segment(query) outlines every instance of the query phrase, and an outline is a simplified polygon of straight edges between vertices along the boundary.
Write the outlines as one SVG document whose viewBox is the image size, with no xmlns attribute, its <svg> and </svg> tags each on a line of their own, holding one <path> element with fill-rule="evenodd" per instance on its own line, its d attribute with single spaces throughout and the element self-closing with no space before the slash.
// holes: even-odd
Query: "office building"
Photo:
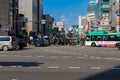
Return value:
<svg viewBox="0 0 120 80">
<path fill-rule="evenodd" d="M 18 14 L 18 0 L 0 0 L 0 24 L 1 26 L 0 31 L 0 35 L 7 35 L 11 34 L 16 35 L 17 29 L 16 25 L 17 27 Z"/>
<path fill-rule="evenodd" d="M 41 19 L 42 21 L 43 9 L 43 0 L 19 0 L 19 13 L 24 15 L 27 19 L 28 20 L 28 24 L 30 31 L 39 33 L 39 32 L 43 33 L 42 28 Z"/>
<path fill-rule="evenodd" d="M 110 30 L 110 23 L 109 16 L 110 16 L 109 12 L 110 8 L 110 6 L 109 2 L 110 4 L 109 0 L 97 0 L 96 5 L 96 11 L 95 9 L 96 13 L 96 19 L 98 23 L 99 21 L 99 29 L 102 30 L 109 32 Z"/>
</svg>

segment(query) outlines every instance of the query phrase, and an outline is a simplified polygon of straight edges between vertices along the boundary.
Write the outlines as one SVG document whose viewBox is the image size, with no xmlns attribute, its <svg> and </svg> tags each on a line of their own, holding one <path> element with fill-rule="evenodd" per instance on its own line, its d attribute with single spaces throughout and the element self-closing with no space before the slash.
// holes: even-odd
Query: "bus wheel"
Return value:
<svg viewBox="0 0 120 80">
<path fill-rule="evenodd" d="M 91 47 L 96 47 L 96 43 L 94 42 L 92 42 Z"/>
</svg>

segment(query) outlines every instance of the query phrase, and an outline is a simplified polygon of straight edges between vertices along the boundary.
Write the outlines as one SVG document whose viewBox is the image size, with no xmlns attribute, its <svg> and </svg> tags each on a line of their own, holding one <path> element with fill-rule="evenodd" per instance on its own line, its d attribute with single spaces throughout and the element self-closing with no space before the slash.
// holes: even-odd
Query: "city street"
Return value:
<svg viewBox="0 0 120 80">
<path fill-rule="evenodd" d="M 32 47 L 26 48 L 22 50 L 16 51 L 7 51 L 9 52 L 0 51 L 0 80 L 119 80 L 120 78 L 120 51 L 116 48 L 98 47 L 89 47 L 81 48 L 81 47 L 77 45 L 78 46 L 57 46 L 39 47 Z"/>
</svg>

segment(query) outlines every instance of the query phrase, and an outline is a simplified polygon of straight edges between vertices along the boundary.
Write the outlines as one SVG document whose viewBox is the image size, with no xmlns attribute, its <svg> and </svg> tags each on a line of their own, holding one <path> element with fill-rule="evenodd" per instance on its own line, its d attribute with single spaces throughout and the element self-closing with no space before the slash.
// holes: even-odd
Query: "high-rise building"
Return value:
<svg viewBox="0 0 120 80">
<path fill-rule="evenodd" d="M 47 14 L 43 15 L 42 26 L 43 24 L 43 35 L 50 35 L 51 34 L 49 30 L 51 30 L 53 27 L 54 19 L 50 14 Z"/>
<path fill-rule="evenodd" d="M 0 26 L 1 24 L 0 31 L 0 35 L 7 35 L 7 32 L 3 32 L 3 29 L 8 29 L 8 19 L 9 21 L 8 17 L 9 19 L 8 15 L 9 11 L 8 12 L 9 6 L 9 0 L 0 0 Z M 4 10 L 3 11 L 3 9 L 4 9 Z"/>
<path fill-rule="evenodd" d="M 102 30 L 104 30 L 109 32 L 110 28 L 110 22 L 109 17 L 110 15 L 109 14 L 110 6 L 109 1 L 111 0 L 97 0 L 96 7 L 96 11 L 95 9 L 96 13 L 96 19 L 98 23 L 99 21 L 100 27 L 98 27 Z"/>
<path fill-rule="evenodd" d="M 95 14 L 95 1 L 90 1 L 88 6 L 87 13 L 87 17 L 91 19 L 91 21 L 94 21 L 92 22 L 96 21 Z"/>
<path fill-rule="evenodd" d="M 91 31 L 93 27 L 96 22 L 95 9 L 96 5 L 94 0 L 91 0 L 89 3 L 87 11 L 87 19 L 89 24 L 90 23 L 91 24 L 90 27 L 88 23 L 89 28 L 90 28 Z"/>
<path fill-rule="evenodd" d="M 87 17 L 85 16 L 79 16 L 78 23 L 80 27 L 81 28 L 82 28 L 87 25 Z"/>
<path fill-rule="evenodd" d="M 79 16 L 78 19 L 79 33 L 80 35 L 83 31 L 83 28 L 85 28 L 87 24 L 87 16 Z"/>
<path fill-rule="evenodd" d="M 120 1 L 120 0 L 116 0 L 115 4 L 116 2 L 116 13 L 115 11 L 116 15 L 116 31 L 119 32 L 120 32 L 120 25 L 119 27 L 120 23 L 120 3 L 119 5 Z"/>
<path fill-rule="evenodd" d="M 30 31 L 37 32 L 41 32 L 42 34 L 42 26 L 41 22 L 43 13 L 43 0 L 19 0 L 19 13 L 24 15 L 28 20 L 28 24 Z"/>
<path fill-rule="evenodd" d="M 119 5 L 120 1 L 120 0 L 110 0 L 110 13 L 109 11 L 110 15 L 110 18 L 111 22 L 110 20 L 111 24 L 110 22 L 111 26 L 111 31 L 112 31 L 115 32 L 113 31 L 117 32 L 115 31 L 120 32 L 120 25 L 119 27 L 120 23 L 120 3 Z"/>
<path fill-rule="evenodd" d="M 8 35 L 8 31 L 10 34 L 12 31 L 12 34 L 16 35 L 17 26 L 16 28 L 17 24 L 18 14 L 18 0 L 0 0 L 0 24 L 1 26 L 0 31 L 0 35 Z"/>
</svg>

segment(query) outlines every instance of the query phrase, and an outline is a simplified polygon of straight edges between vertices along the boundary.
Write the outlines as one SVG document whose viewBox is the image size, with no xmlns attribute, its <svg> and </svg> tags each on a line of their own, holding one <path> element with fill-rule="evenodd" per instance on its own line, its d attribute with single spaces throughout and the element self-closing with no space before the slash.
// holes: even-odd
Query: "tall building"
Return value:
<svg viewBox="0 0 120 80">
<path fill-rule="evenodd" d="M 87 17 L 85 16 L 79 16 L 78 21 L 79 29 L 79 33 L 80 35 L 83 31 L 83 27 L 84 29 L 87 24 Z"/>
<path fill-rule="evenodd" d="M 43 28 L 42 32 L 43 30 L 43 35 L 49 35 L 49 37 L 51 33 L 48 31 L 51 30 L 53 28 L 54 18 L 49 14 L 45 14 L 47 15 L 43 15 L 42 26 L 43 24 Z"/>
<path fill-rule="evenodd" d="M 115 1 L 117 0 L 110 0 L 110 12 L 109 10 L 110 17 L 110 21 L 111 29 L 114 30 L 115 30 L 116 22 L 116 13 L 115 15 L 116 10 L 116 6 Z"/>
<path fill-rule="evenodd" d="M 0 31 L 0 35 L 7 35 L 7 32 L 3 32 L 3 29 L 8 29 L 8 24 L 9 16 L 8 18 L 9 8 L 9 0 L 0 0 L 0 26 L 1 24 Z M 3 9 L 4 9 L 4 10 L 3 11 Z"/>
<path fill-rule="evenodd" d="M 18 12 L 18 0 L 0 0 L 0 24 L 1 26 L 0 31 L 0 35 L 8 35 L 8 32 L 13 34 L 16 35 L 17 29 L 16 25 L 17 26 Z"/>
<path fill-rule="evenodd" d="M 90 1 L 88 6 L 87 13 L 87 17 L 91 19 L 91 21 L 94 21 L 92 22 L 96 21 L 95 14 L 95 1 Z"/>
<path fill-rule="evenodd" d="M 116 0 L 115 4 L 116 2 L 116 31 L 119 32 L 120 32 L 120 25 L 119 27 L 120 23 L 120 3 L 119 5 L 120 1 L 120 0 Z"/>
<path fill-rule="evenodd" d="M 96 18 L 98 23 L 99 22 L 100 27 L 98 27 L 102 30 L 104 30 L 109 32 L 110 28 L 110 22 L 109 17 L 110 15 L 109 14 L 110 6 L 109 1 L 111 0 L 97 0 L 96 7 L 96 11 L 95 9 L 96 13 Z"/>
<path fill-rule="evenodd" d="M 25 16 L 28 20 L 28 23 L 27 21 L 29 28 L 30 26 L 30 32 L 32 29 L 33 22 L 32 24 L 33 19 L 32 15 L 33 11 L 32 4 L 32 0 L 19 0 L 19 14 L 21 14 Z"/>
<path fill-rule="evenodd" d="M 120 3 L 119 5 L 120 1 L 120 0 L 110 0 L 110 12 L 108 13 L 110 13 L 111 27 L 111 31 L 115 32 L 113 31 L 120 32 L 120 25 L 119 27 L 120 23 Z"/>
<path fill-rule="evenodd" d="M 79 16 L 78 22 L 79 26 L 82 26 L 79 28 L 82 28 L 87 25 L 87 17 L 85 16 Z"/>
<path fill-rule="evenodd" d="M 91 24 L 92 25 L 88 27 L 92 30 L 93 27 L 96 22 L 96 20 L 95 9 L 96 5 L 94 0 L 91 0 L 89 3 L 87 11 L 87 20 L 91 22 L 87 22 Z"/>
<path fill-rule="evenodd" d="M 41 22 L 43 13 L 43 0 L 19 0 L 19 13 L 24 15 L 28 20 L 28 24 L 30 31 L 37 32 L 42 32 L 42 26 Z"/>
</svg>

